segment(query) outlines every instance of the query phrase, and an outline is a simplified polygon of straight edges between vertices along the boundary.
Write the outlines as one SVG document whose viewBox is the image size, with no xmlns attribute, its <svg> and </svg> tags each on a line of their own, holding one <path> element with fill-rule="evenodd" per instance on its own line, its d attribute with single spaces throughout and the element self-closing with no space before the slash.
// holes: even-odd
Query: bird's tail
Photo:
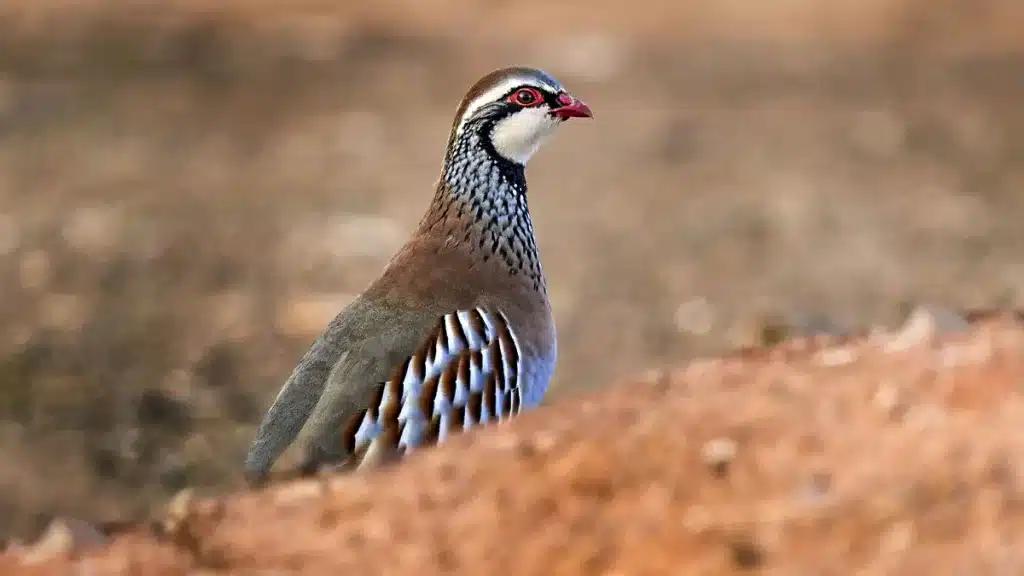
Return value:
<svg viewBox="0 0 1024 576">
<path fill-rule="evenodd" d="M 269 471 L 277 459 L 299 434 L 320 398 L 337 354 L 332 352 L 324 341 L 318 340 L 304 356 L 284 385 L 262 421 L 249 448 L 245 463 L 245 477 L 250 486 L 264 482 Z"/>
</svg>

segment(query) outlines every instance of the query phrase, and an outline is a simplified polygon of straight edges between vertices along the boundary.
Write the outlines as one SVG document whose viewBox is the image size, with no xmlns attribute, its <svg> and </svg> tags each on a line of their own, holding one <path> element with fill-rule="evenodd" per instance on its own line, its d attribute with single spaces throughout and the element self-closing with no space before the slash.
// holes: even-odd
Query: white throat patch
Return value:
<svg viewBox="0 0 1024 576">
<path fill-rule="evenodd" d="M 525 108 L 497 122 L 491 133 L 491 141 L 496 151 L 506 159 L 524 165 L 554 131 L 560 123 L 559 119 L 551 116 L 549 106 L 542 105 L 537 107 Z"/>
<path fill-rule="evenodd" d="M 525 108 L 497 122 L 493 128 L 490 137 L 496 151 L 508 160 L 524 165 L 560 123 L 559 119 L 550 116 L 550 107 L 544 103 L 535 107 Z M 467 105 L 455 129 L 455 136 L 460 135 L 471 118 L 483 107 L 502 98 L 514 88 L 521 85 L 534 86 L 550 92 L 561 92 L 561 85 L 540 81 L 535 76 L 513 75 L 505 79 L 479 95 Z"/>
</svg>

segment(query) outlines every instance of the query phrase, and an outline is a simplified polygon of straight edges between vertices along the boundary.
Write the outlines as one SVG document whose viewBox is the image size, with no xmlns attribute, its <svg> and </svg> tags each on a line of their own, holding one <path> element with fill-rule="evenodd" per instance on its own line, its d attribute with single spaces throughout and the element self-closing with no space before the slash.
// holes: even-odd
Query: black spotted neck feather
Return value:
<svg viewBox="0 0 1024 576">
<path fill-rule="evenodd" d="M 483 262 L 501 262 L 509 275 L 527 283 L 539 292 L 546 294 L 546 282 L 540 263 L 532 222 L 527 203 L 527 189 L 524 166 L 502 158 L 476 129 L 468 127 L 453 137 L 446 156 L 440 184 L 427 216 L 432 228 L 438 225 L 446 227 L 445 233 L 461 244 L 475 243 L 474 250 Z"/>
</svg>

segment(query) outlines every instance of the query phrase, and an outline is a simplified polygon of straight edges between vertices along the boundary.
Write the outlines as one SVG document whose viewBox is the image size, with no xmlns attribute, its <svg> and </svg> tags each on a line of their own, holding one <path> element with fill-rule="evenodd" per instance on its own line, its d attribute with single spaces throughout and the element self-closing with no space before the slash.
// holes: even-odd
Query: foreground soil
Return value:
<svg viewBox="0 0 1024 576">
<path fill-rule="evenodd" d="M 4 574 L 83 573 L 182 574 L 208 569 L 219 573 L 530 574 L 850 574 L 1020 573 L 1024 568 L 1024 523 L 1022 489 L 1024 334 L 1019 318 L 989 315 L 977 318 L 967 331 L 945 329 L 935 315 L 921 315 L 900 329 L 839 340 L 831 337 L 791 340 L 773 348 L 752 349 L 722 358 L 696 361 L 672 373 L 653 373 L 634 382 L 549 405 L 506 426 L 483 430 L 413 457 L 399 466 L 367 474 L 310 479 L 219 499 L 178 499 L 161 532 L 142 527 L 114 536 L 108 544 L 72 554 L 70 544 L 41 555 L 30 549 L 9 552 L 0 562 Z"/>
</svg>

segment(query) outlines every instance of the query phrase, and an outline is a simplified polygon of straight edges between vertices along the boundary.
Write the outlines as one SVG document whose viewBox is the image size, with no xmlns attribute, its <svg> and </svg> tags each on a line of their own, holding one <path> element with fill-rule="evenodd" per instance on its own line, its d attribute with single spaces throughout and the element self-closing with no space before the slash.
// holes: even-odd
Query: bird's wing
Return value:
<svg viewBox="0 0 1024 576">
<path fill-rule="evenodd" d="M 314 440 L 328 452 L 341 452 L 343 463 L 361 467 L 420 447 L 442 441 L 448 436 L 478 424 L 503 420 L 518 412 L 521 406 L 519 379 L 522 369 L 522 356 L 519 342 L 502 311 L 477 307 L 444 314 L 434 322 L 432 329 L 415 350 L 396 365 L 387 380 L 375 382 L 364 404 L 356 413 L 332 409 L 330 395 L 325 391 L 310 421 L 319 423 Z"/>
<path fill-rule="evenodd" d="M 335 317 L 311 346 L 296 366 L 265 415 L 249 448 L 245 464 L 245 473 L 249 483 L 262 483 L 276 460 L 300 433 L 316 433 L 325 425 L 321 422 L 328 416 L 343 418 L 345 414 L 353 414 L 364 408 L 373 391 L 373 383 L 387 378 L 393 367 L 415 351 L 434 325 L 438 313 L 387 306 L 360 297 L 351 303 Z"/>
</svg>

